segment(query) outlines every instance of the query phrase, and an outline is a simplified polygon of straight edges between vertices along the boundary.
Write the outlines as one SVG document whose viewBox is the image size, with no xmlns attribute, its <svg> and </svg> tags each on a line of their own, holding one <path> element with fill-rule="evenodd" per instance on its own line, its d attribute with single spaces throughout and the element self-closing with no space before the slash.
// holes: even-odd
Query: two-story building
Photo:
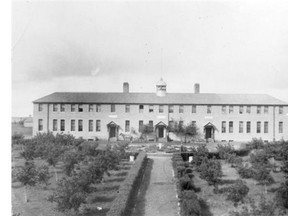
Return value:
<svg viewBox="0 0 288 216">
<path fill-rule="evenodd" d="M 230 94 L 200 93 L 200 85 L 196 83 L 194 93 L 167 93 L 166 89 L 167 87 L 166 83 L 161 79 L 156 85 L 156 93 L 136 93 L 130 92 L 128 83 L 123 83 L 123 92 L 119 93 L 68 92 L 56 92 L 34 101 L 34 111 L 33 134 L 37 134 L 38 132 L 69 133 L 77 137 L 82 137 L 85 139 L 118 139 L 120 133 L 135 133 L 140 135 L 144 124 L 149 124 L 153 127 L 158 139 L 162 140 L 167 137 L 167 127 L 172 120 L 180 121 L 184 124 L 192 122 L 196 124 L 202 134 L 203 138 L 218 141 L 248 141 L 255 137 L 270 141 L 283 139 L 288 140 L 288 104 L 271 96 L 264 94 Z"/>
</svg>

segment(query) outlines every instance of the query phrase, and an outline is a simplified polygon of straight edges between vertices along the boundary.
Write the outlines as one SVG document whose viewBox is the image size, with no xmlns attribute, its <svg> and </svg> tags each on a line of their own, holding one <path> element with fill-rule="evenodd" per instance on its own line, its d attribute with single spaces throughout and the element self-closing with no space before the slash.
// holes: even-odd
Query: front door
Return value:
<svg viewBox="0 0 288 216">
<path fill-rule="evenodd" d="M 164 136 L 164 127 L 159 127 L 158 130 L 158 136 L 159 138 L 163 138 Z"/>
<path fill-rule="evenodd" d="M 206 127 L 205 130 L 205 138 L 207 139 L 212 138 L 212 127 Z"/>
<path fill-rule="evenodd" d="M 116 137 L 116 127 L 111 127 L 113 126 L 110 127 L 109 138 L 113 138 Z"/>
</svg>

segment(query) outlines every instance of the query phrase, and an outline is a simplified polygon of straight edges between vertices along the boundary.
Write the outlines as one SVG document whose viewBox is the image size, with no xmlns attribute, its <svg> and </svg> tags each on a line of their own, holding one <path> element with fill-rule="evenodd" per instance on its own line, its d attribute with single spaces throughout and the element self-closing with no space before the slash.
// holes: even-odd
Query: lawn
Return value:
<svg viewBox="0 0 288 216">
<path fill-rule="evenodd" d="M 33 128 L 31 127 L 25 127 L 22 125 L 18 123 L 12 123 L 12 129 L 11 127 L 12 131 L 11 130 L 12 135 L 13 135 L 17 134 L 22 135 L 26 138 L 28 138 L 32 137 L 32 132 Z"/>
</svg>

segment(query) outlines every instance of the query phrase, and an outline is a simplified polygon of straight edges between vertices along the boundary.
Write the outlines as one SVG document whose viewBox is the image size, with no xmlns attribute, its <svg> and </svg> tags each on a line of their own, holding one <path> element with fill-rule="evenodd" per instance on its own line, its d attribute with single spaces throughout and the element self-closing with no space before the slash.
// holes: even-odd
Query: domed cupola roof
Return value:
<svg viewBox="0 0 288 216">
<path fill-rule="evenodd" d="M 162 76 L 161 78 L 157 83 L 156 85 L 159 86 L 164 86 L 168 85 L 164 82 Z"/>
</svg>

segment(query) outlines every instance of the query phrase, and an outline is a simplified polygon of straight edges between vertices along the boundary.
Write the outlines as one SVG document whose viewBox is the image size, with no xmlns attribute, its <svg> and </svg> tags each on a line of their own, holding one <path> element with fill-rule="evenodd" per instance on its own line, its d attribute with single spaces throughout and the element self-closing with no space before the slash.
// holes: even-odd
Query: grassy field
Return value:
<svg viewBox="0 0 288 216">
<path fill-rule="evenodd" d="M 12 211 L 14 214 L 19 213 L 23 216 L 63 216 L 65 215 L 55 210 L 56 204 L 52 203 L 47 200 L 48 196 L 52 194 L 56 187 L 56 183 L 54 171 L 51 167 L 49 171 L 51 175 L 48 187 L 39 186 L 27 189 L 28 198 L 29 202 L 24 202 L 24 187 L 18 182 L 12 183 Z M 97 210 L 97 212 L 93 212 L 92 215 L 106 215 L 111 206 L 112 202 L 117 195 L 117 191 L 127 175 L 129 170 L 134 163 L 127 160 L 123 160 L 119 167 L 120 169 L 116 171 L 111 171 L 110 176 L 105 175 L 104 179 L 101 184 L 94 185 L 96 192 L 91 193 L 88 198 L 88 204 L 95 207 L 101 207 L 101 210 Z M 25 161 L 19 154 L 21 150 L 21 146 L 17 146 L 19 147 L 14 148 L 12 154 L 12 167 L 23 166 Z M 63 177 L 64 175 L 62 171 L 62 164 L 59 162 L 56 167 L 57 174 L 59 179 Z M 44 160 L 34 159 L 36 166 L 47 163 Z"/>
<path fill-rule="evenodd" d="M 26 138 L 32 137 L 32 127 L 24 127 L 23 125 L 16 123 L 12 123 L 12 129 L 11 131 L 12 135 L 17 134 L 23 135 Z"/>
</svg>

